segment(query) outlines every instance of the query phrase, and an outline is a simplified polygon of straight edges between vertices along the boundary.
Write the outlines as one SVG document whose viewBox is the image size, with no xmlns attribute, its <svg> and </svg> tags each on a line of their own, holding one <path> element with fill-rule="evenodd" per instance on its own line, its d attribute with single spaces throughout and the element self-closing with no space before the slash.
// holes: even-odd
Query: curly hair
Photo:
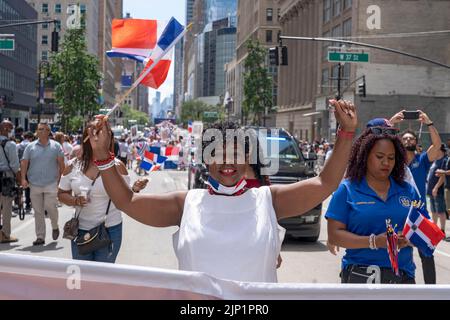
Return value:
<svg viewBox="0 0 450 320">
<path fill-rule="evenodd" d="M 353 144 L 347 170 L 346 177 L 352 181 L 359 182 L 366 176 L 368 156 L 377 141 L 385 139 L 390 141 L 393 143 L 395 150 L 395 164 L 390 176 L 398 183 L 403 183 L 405 176 L 406 156 L 406 152 L 398 136 L 385 134 L 377 135 L 373 134 L 368 128 Z"/>
</svg>

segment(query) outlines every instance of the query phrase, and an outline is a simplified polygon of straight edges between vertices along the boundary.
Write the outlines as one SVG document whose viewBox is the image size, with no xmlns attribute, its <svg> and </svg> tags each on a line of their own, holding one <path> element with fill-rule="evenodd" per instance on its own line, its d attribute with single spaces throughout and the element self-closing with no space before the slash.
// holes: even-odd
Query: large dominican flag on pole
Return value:
<svg viewBox="0 0 450 320">
<path fill-rule="evenodd" d="M 416 208 L 412 203 L 410 209 L 403 231 L 404 236 L 415 246 L 422 252 L 422 254 L 428 257 L 432 256 L 435 249 L 438 244 L 445 236 L 444 234 L 434 222 L 428 219 L 422 212 L 423 208 Z"/>
<path fill-rule="evenodd" d="M 142 63 L 146 66 L 140 77 L 146 74 L 140 82 L 140 84 L 156 89 L 160 87 L 166 79 L 171 65 L 173 46 L 183 37 L 185 28 L 173 17 L 163 29 L 160 22 L 153 20 L 129 19 L 114 19 L 112 31 L 112 50 L 107 52 L 107 56 L 114 58 L 126 58 L 135 60 Z M 147 72 L 150 68 L 151 72 Z"/>
</svg>

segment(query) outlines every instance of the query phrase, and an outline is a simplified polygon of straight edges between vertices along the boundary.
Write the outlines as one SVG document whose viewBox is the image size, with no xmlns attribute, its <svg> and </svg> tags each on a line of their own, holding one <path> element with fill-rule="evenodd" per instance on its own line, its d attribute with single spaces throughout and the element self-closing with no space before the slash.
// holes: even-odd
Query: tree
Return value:
<svg viewBox="0 0 450 320">
<path fill-rule="evenodd" d="M 223 119 L 225 114 L 222 106 L 218 105 L 214 106 L 209 105 L 201 101 L 197 100 L 192 100 L 183 103 L 181 110 L 181 122 L 186 123 L 191 120 L 194 121 L 212 122 L 214 121 Z M 215 112 L 217 115 L 217 117 L 205 117 L 205 112 Z"/>
<path fill-rule="evenodd" d="M 98 70 L 99 63 L 97 57 L 88 53 L 86 44 L 85 29 L 68 29 L 62 44 L 62 50 L 51 57 L 51 74 L 52 80 L 55 86 L 55 101 L 61 108 L 61 126 L 64 131 L 69 130 L 70 119 L 77 117 L 81 117 L 86 121 L 100 110 L 99 99 L 99 85 L 101 80 L 101 76 Z M 71 121 L 73 125 L 78 121 Z"/>
<path fill-rule="evenodd" d="M 244 84 L 244 89 L 243 114 L 247 121 L 253 124 L 260 125 L 267 109 L 268 111 L 272 111 L 273 107 L 272 84 L 272 79 L 269 74 L 266 64 L 267 51 L 258 41 L 254 41 L 250 39 L 247 43 L 248 55 L 245 61 Z"/>
<path fill-rule="evenodd" d="M 122 105 L 121 109 L 123 113 L 124 123 L 126 127 L 130 127 L 129 120 L 136 120 L 138 125 L 148 125 L 149 121 L 149 117 L 146 113 L 133 109 L 131 106 L 127 105 Z"/>
</svg>

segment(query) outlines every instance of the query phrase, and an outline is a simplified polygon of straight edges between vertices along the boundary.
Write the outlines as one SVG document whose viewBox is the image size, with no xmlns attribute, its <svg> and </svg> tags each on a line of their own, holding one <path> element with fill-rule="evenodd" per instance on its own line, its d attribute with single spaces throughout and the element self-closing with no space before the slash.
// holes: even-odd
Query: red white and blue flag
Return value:
<svg viewBox="0 0 450 320">
<path fill-rule="evenodd" d="M 193 126 L 192 121 L 189 121 L 188 124 L 188 133 L 191 134 L 192 134 L 193 128 Z"/>
<path fill-rule="evenodd" d="M 145 151 L 144 156 L 144 158 L 149 160 L 153 162 L 154 163 L 161 164 L 168 160 L 168 158 L 151 152 L 149 151 Z"/>
<path fill-rule="evenodd" d="M 423 204 L 420 208 L 416 208 L 412 203 L 410 209 L 403 231 L 404 236 L 415 246 L 421 251 L 423 255 L 428 257 L 432 256 L 436 247 L 445 236 L 444 234 L 434 222 L 428 219 Z"/>
<path fill-rule="evenodd" d="M 131 19 L 114 19 L 112 25 L 112 50 L 106 53 L 109 58 L 126 58 L 136 60 L 146 65 L 141 75 L 142 76 L 149 68 L 154 67 L 140 82 L 140 84 L 156 89 L 160 87 L 166 79 L 170 68 L 172 58 L 171 49 L 183 36 L 185 32 L 185 28 L 173 17 L 163 29 L 160 22 L 153 20 Z M 154 61 L 156 63 L 153 67 Z"/>
</svg>

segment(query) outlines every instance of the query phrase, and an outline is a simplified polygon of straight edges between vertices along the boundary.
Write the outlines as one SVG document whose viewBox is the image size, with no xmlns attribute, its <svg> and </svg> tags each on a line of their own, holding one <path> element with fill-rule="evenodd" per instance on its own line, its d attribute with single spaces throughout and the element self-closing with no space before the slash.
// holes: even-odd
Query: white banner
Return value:
<svg viewBox="0 0 450 320">
<path fill-rule="evenodd" d="M 437 300 L 450 299 L 450 285 L 381 285 L 301 284 L 246 283 L 216 279 L 203 273 L 181 271 L 99 263 L 21 255 L 0 254 L 0 299 L 49 299 L 54 300 L 77 299 L 132 299 L 185 300 L 198 299 L 277 300 L 331 300 L 335 299 L 358 300 L 388 300 L 392 299 L 403 300 L 411 299 L 428 300 Z"/>
</svg>

